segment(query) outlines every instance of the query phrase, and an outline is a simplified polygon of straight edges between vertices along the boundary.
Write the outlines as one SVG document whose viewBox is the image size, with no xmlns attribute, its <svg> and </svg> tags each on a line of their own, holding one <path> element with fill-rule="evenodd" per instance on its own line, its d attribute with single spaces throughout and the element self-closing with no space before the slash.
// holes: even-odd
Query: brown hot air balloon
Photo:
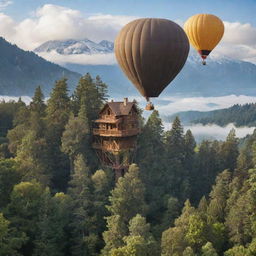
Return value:
<svg viewBox="0 0 256 256">
<path fill-rule="evenodd" d="M 123 71 L 129 79 L 136 87 L 143 97 L 144 96 L 148 102 L 150 97 L 158 97 L 168 84 L 173 80 L 183 67 L 187 58 L 189 50 L 189 41 L 183 29 L 177 24 L 167 19 L 147 18 L 135 20 L 127 24 L 119 33 L 115 41 L 115 54 L 118 62 Z M 151 107 L 152 110 L 154 106 L 150 103 L 147 107 Z"/>
</svg>

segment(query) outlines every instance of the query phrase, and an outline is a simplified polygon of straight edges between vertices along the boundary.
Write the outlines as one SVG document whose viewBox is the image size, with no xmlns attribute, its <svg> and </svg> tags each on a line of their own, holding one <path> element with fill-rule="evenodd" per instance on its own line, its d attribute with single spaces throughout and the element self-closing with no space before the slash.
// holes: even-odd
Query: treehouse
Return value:
<svg viewBox="0 0 256 256">
<path fill-rule="evenodd" d="M 137 136 L 140 131 L 138 114 L 138 110 L 135 102 L 129 102 L 127 97 L 123 102 L 116 102 L 112 101 L 105 104 L 105 105 L 99 114 L 99 119 L 95 120 L 94 123 L 93 133 L 94 137 L 93 143 L 93 147 L 96 151 L 99 158 L 104 166 L 110 167 L 115 171 L 116 179 L 123 175 L 129 166 L 132 162 L 134 154 L 136 147 Z"/>
</svg>

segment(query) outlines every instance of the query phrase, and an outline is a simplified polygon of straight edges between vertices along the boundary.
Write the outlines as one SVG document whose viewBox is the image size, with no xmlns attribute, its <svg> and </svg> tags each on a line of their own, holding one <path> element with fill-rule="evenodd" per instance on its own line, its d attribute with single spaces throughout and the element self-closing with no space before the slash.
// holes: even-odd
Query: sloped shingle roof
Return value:
<svg viewBox="0 0 256 256">
<path fill-rule="evenodd" d="M 124 102 L 109 102 L 107 103 L 106 104 L 102 110 L 102 111 L 107 107 L 105 106 L 109 106 L 112 111 L 113 112 L 115 116 L 128 115 L 132 108 L 135 104 L 134 102 L 127 102 L 125 106 Z"/>
</svg>

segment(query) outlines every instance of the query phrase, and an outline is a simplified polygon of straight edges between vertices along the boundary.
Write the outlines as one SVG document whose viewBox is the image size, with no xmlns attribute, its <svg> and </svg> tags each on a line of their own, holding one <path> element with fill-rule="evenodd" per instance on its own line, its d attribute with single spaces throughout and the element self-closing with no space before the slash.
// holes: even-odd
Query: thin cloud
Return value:
<svg viewBox="0 0 256 256">
<path fill-rule="evenodd" d="M 236 104 L 240 104 L 242 105 L 248 103 L 255 103 L 256 101 L 256 97 L 252 96 L 240 95 L 239 96 L 235 95 L 226 95 L 228 96 L 214 97 L 189 97 L 185 98 L 175 97 L 164 97 L 161 99 L 166 101 L 166 104 L 162 105 L 157 105 L 156 109 L 157 108 L 161 114 L 166 115 L 170 115 L 174 114 L 178 112 L 193 110 L 198 111 L 211 111 L 211 110 L 227 108 Z"/>
<path fill-rule="evenodd" d="M 188 126 L 184 126 L 184 131 L 186 132 L 189 128 L 192 132 L 192 133 L 197 140 L 200 141 L 204 139 L 210 139 L 215 140 L 213 139 L 221 140 L 225 140 L 231 129 L 235 129 L 237 138 L 242 138 L 249 134 L 252 134 L 255 128 L 256 127 L 237 127 L 233 124 L 231 123 L 224 127 L 222 127 L 214 124 L 210 125 L 195 124 L 195 125 Z M 171 123 L 164 123 L 164 127 L 166 131 L 167 130 L 171 129 Z"/>
<path fill-rule="evenodd" d="M 50 51 L 52 52 L 48 52 L 36 53 L 40 56 L 52 62 L 57 63 L 61 65 L 64 65 L 68 63 L 86 65 L 112 65 L 116 63 L 115 57 L 113 53 L 103 54 L 94 54 L 90 55 L 86 54 L 63 55 L 59 54 L 55 51 Z"/>
<path fill-rule="evenodd" d="M 0 10 L 3 10 L 10 5 L 13 4 L 13 1 L 9 0 L 1 0 L 0 3 Z"/>
</svg>

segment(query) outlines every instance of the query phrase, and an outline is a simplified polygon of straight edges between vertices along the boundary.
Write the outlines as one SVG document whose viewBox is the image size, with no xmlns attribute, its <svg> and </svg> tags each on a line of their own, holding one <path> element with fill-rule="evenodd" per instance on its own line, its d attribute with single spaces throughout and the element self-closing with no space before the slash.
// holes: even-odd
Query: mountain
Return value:
<svg viewBox="0 0 256 256">
<path fill-rule="evenodd" d="M 231 94 L 240 95 L 256 95 L 255 84 L 256 86 L 256 65 L 248 62 L 240 61 L 224 57 L 220 58 L 215 58 L 210 56 L 207 60 L 207 66 L 202 66 L 200 56 L 195 51 L 191 50 L 187 61 L 184 67 L 180 73 L 171 84 L 164 91 L 162 96 L 170 96 L 174 95 L 189 96 L 222 96 Z M 73 71 L 83 74 L 89 72 L 94 76 L 99 74 L 106 84 L 109 84 L 110 94 L 114 96 L 119 95 L 123 95 L 125 91 L 128 95 L 139 95 L 136 90 L 120 69 L 118 65 L 83 65 L 71 63 L 66 63 L 65 67 Z M 35 52 L 48 52 L 55 51 L 63 55 L 78 54 L 113 53 L 113 43 L 105 40 L 98 44 L 86 39 L 84 40 L 48 41 L 35 50 Z"/>
<path fill-rule="evenodd" d="M 70 40 L 60 40 L 48 41 L 43 44 L 35 49 L 34 52 L 39 53 L 46 52 L 50 52 L 54 51 L 58 53 L 63 55 L 82 54 L 100 54 L 109 53 L 113 52 L 114 46 L 113 42 L 110 42 L 106 40 L 101 41 L 99 44 L 87 39 L 79 40 L 68 39 Z"/>
<path fill-rule="evenodd" d="M 239 105 L 237 104 L 229 108 L 210 111 L 207 112 L 193 111 L 180 112 L 170 116 L 163 117 L 164 121 L 172 122 L 176 116 L 180 116 L 179 117 L 183 124 L 197 124 L 199 123 L 204 125 L 211 124 L 216 124 L 220 126 L 225 126 L 229 124 L 229 123 L 233 123 L 237 127 L 245 126 L 252 127 L 256 126 L 256 103 L 249 103 L 251 104 Z"/>
<path fill-rule="evenodd" d="M 248 62 L 234 60 L 226 58 L 219 60 L 211 58 L 210 57 L 206 66 L 201 65 L 201 60 L 192 55 L 188 57 L 187 62 L 181 72 L 175 79 L 163 92 L 161 96 L 180 96 L 184 97 L 195 96 L 211 97 L 228 95 L 232 94 L 237 95 L 247 95 L 256 96 L 256 65 Z M 129 95 L 139 95 L 139 94 L 132 84 L 126 77 L 118 65 L 84 65 L 68 63 L 64 66 L 73 71 L 83 74 L 89 71 L 93 76 L 98 75 L 109 85 L 110 93 L 121 95 L 125 92 L 129 93 Z"/>
<path fill-rule="evenodd" d="M 30 96 L 33 95 L 35 88 L 39 85 L 41 86 L 46 96 L 50 93 L 52 87 L 55 81 L 64 77 L 68 78 L 68 83 L 70 88 L 73 88 L 77 83 L 81 75 L 76 72 L 69 71 L 69 70 L 56 64 L 49 62 L 32 52 L 25 51 L 19 48 L 15 45 L 13 45 L 8 42 L 3 38 L 0 38 L 0 78 L 0 95 L 8 95 L 15 96 L 26 95 Z"/>
</svg>

